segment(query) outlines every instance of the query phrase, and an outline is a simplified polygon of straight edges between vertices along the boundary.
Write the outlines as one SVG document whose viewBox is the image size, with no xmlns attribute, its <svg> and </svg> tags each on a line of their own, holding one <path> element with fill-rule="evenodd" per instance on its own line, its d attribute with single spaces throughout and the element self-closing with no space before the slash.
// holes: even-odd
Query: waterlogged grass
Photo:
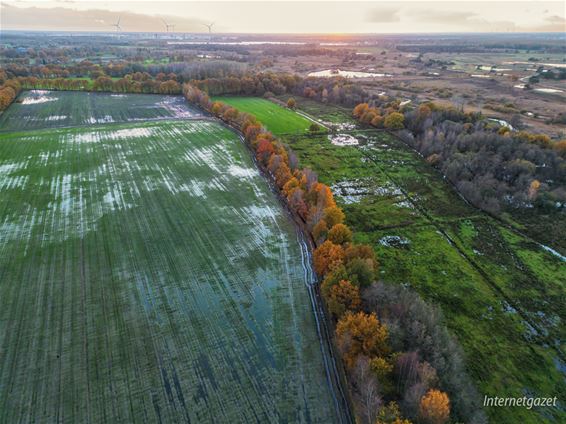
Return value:
<svg viewBox="0 0 566 424">
<path fill-rule="evenodd" d="M 317 118 L 326 124 L 353 124 L 356 122 L 352 117 L 352 109 L 331 104 L 326 104 L 301 96 L 292 96 L 288 94 L 284 94 L 276 97 L 280 100 L 286 103 L 291 96 L 296 100 L 296 105 L 297 109 Z"/>
<path fill-rule="evenodd" d="M 300 162 L 316 171 L 321 181 L 331 186 L 339 203 L 345 210 L 349 224 L 355 231 L 357 241 L 372 244 L 379 258 L 381 278 L 385 281 L 412 286 L 427 299 L 441 306 L 448 326 L 457 337 L 465 352 L 469 371 L 482 395 L 495 396 L 558 396 L 566 390 L 564 378 L 564 337 L 566 269 L 560 259 L 469 205 L 421 158 L 387 133 L 369 130 L 348 132 L 359 139 L 360 146 L 337 146 L 330 143 L 330 136 L 286 136 L 286 140 L 298 155 Z M 561 422 L 566 419 L 565 411 L 559 408 L 490 408 L 486 411 L 491 421 L 500 424 L 521 422 L 528 423 Z"/>
<path fill-rule="evenodd" d="M 140 121 L 163 119 L 188 118 L 200 115 L 198 111 L 190 106 L 182 96 L 177 96 L 122 94 L 96 93 L 81 93 L 60 91 L 30 90 L 22 93 L 11 107 L 0 115 L 0 131 L 15 131 L 76 126 L 92 125 L 106 123 Z"/>
<path fill-rule="evenodd" d="M 147 123 L 101 125 L 79 128 L 0 133 L 0 332 L 0 422 L 338 422 L 338 417 L 327 380 L 306 283 L 310 274 L 294 228 L 251 161 L 248 151 L 232 132 L 213 122 L 176 120 Z"/>
<path fill-rule="evenodd" d="M 269 130 L 275 134 L 306 132 L 313 122 L 295 112 L 270 101 L 265 99 L 253 97 L 232 97 L 222 96 L 212 99 L 221 101 L 234 107 L 241 111 L 255 115 Z"/>
</svg>

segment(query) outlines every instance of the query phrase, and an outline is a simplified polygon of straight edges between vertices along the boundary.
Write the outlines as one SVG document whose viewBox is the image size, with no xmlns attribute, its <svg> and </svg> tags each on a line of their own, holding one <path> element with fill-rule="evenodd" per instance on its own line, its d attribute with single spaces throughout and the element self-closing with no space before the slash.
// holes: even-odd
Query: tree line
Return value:
<svg viewBox="0 0 566 424">
<path fill-rule="evenodd" d="M 307 168 L 301 169 L 294 151 L 278 140 L 254 117 L 220 101 L 212 101 L 208 93 L 191 84 L 184 84 L 183 93 L 188 101 L 199 106 L 242 132 L 245 140 L 253 151 L 258 164 L 274 182 L 290 209 L 302 222 L 314 241 L 313 263 L 316 273 L 322 278 L 321 295 L 335 325 L 335 339 L 344 363 L 357 417 L 364 424 L 410 424 L 409 418 L 415 422 L 442 424 L 453 418 L 468 422 L 481 423 L 486 421 L 479 407 L 477 394 L 465 371 L 461 354 L 454 339 L 449 335 L 438 312 L 417 296 L 377 282 L 378 274 L 378 262 L 370 245 L 354 243 L 352 230 L 345 224 L 345 214 L 337 205 L 329 187 L 319 181 L 316 173 Z M 388 293 L 389 305 L 379 302 L 382 292 Z M 397 312 L 393 304 L 398 301 L 407 307 Z M 419 324 L 423 330 L 417 338 L 412 332 Z"/>
<path fill-rule="evenodd" d="M 193 79 L 224 78 L 230 76 L 243 76 L 246 72 L 248 67 L 244 64 L 225 60 L 219 60 L 188 62 L 181 62 L 145 64 L 127 61 L 112 62 L 104 65 L 94 63 L 88 60 L 66 65 L 56 64 L 34 65 L 30 66 L 13 63 L 3 65 L 7 73 L 12 77 L 32 77 L 53 79 L 58 78 L 74 78 L 95 79 L 101 76 L 106 76 L 114 78 L 123 78 L 130 74 L 146 74 L 155 79 L 161 74 L 174 75 L 173 79 L 182 83 Z"/>
<path fill-rule="evenodd" d="M 415 149 L 432 165 L 439 169 L 469 202 L 491 213 L 498 214 L 506 210 L 536 207 L 548 211 L 566 209 L 566 140 L 552 141 L 548 136 L 521 131 L 511 131 L 509 127 L 490 122 L 478 113 L 467 113 L 453 107 L 443 107 L 430 102 L 400 113 L 364 103 L 357 105 L 353 111 L 353 116 L 361 122 L 375 127 L 396 130 L 403 141 Z"/>
<path fill-rule="evenodd" d="M 3 111 L 9 107 L 16 98 L 22 88 L 21 85 L 17 79 L 9 79 L 7 73 L 2 69 L 0 69 L 0 111 Z"/>
<path fill-rule="evenodd" d="M 22 77 L 16 78 L 22 88 L 30 89 L 71 90 L 109 92 L 122 93 L 167 94 L 181 94 L 181 85 L 174 79 L 153 78 L 148 74 L 136 73 L 127 75 L 123 78 L 113 79 L 107 76 L 100 76 L 93 80 L 83 79 Z M 164 78 L 175 78 L 172 76 L 164 76 Z"/>
<path fill-rule="evenodd" d="M 209 78 L 189 81 L 190 84 L 206 92 L 212 96 L 225 94 L 258 96 L 290 94 L 305 97 L 322 102 L 352 107 L 359 103 L 378 100 L 378 96 L 370 94 L 356 84 L 346 78 L 338 76 L 330 78 L 304 77 L 286 73 L 260 72 L 258 73 L 247 73 L 241 76 L 231 76 L 220 78 Z"/>
<path fill-rule="evenodd" d="M 69 78 L 83 80 L 96 80 L 101 77 L 110 77 L 114 79 L 128 79 L 133 75 L 145 75 L 144 80 L 157 79 L 159 75 L 167 75 L 169 80 L 173 80 L 181 84 L 187 82 L 212 96 L 224 94 L 257 96 L 289 94 L 306 97 L 318 101 L 351 107 L 364 102 L 379 102 L 379 96 L 369 93 L 351 80 L 338 76 L 330 78 L 304 77 L 288 73 L 256 72 L 249 69 L 245 64 L 223 60 L 214 60 L 203 62 L 156 64 L 145 65 L 133 62 L 121 62 L 99 65 L 86 60 L 78 63 L 64 66 L 57 64 L 27 66 L 11 63 L 5 65 L 5 69 L 10 78 L 20 77 L 52 80 L 53 85 L 58 80 Z M 148 92 L 133 83 L 132 92 Z M 60 81 L 56 84 L 68 84 Z"/>
</svg>

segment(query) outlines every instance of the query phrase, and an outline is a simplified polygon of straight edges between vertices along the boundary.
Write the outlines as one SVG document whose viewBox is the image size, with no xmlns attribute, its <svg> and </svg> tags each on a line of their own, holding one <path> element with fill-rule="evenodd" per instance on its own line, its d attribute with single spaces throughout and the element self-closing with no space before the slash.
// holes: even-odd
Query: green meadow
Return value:
<svg viewBox="0 0 566 424">
<path fill-rule="evenodd" d="M 215 101 L 221 101 L 234 107 L 241 111 L 255 115 L 269 130 L 275 134 L 296 133 L 306 133 L 313 122 L 294 111 L 262 98 L 250 97 L 237 97 L 220 96 L 212 98 Z"/>
<path fill-rule="evenodd" d="M 285 136 L 284 139 L 297 154 L 302 165 L 310 167 L 318 173 L 319 180 L 329 185 L 346 214 L 348 223 L 354 230 L 358 242 L 368 243 L 373 246 L 380 263 L 380 275 L 385 282 L 413 287 L 429 301 L 441 307 L 448 327 L 457 337 L 464 350 L 468 369 L 482 396 L 558 396 L 566 390 L 564 375 L 566 305 L 564 293 L 566 270 L 563 259 L 466 203 L 443 178 L 418 155 L 388 133 L 375 130 L 344 129 L 335 135 L 307 135 Z M 566 416 L 560 408 L 490 408 L 486 411 L 492 423 L 526 423 L 561 422 Z M 351 122 L 342 109 L 327 105 L 319 116 L 316 105 L 297 99 L 297 103 L 316 118 L 329 122 L 333 115 L 335 124 Z M 344 136 L 353 137 L 359 145 L 340 145 Z"/>
</svg>

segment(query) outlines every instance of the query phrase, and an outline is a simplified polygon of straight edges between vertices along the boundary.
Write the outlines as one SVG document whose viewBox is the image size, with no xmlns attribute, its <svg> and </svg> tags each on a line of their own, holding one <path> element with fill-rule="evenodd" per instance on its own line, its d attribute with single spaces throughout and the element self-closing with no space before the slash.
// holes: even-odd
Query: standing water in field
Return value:
<svg viewBox="0 0 566 424">
<path fill-rule="evenodd" d="M 30 90 L 24 91 L 12 105 L 0 115 L 0 131 L 32 130 L 33 129 L 81 126 L 89 126 L 95 124 L 102 124 L 128 122 L 138 122 L 168 119 L 182 119 L 200 117 L 202 113 L 188 105 L 185 99 L 180 95 L 128 94 L 114 94 L 90 92 L 86 93 L 63 91 Z"/>
<path fill-rule="evenodd" d="M 288 217 L 251 160 L 248 151 L 233 132 L 211 121 L 162 120 L 157 122 L 115 123 L 53 130 L 46 128 L 14 133 L 0 132 L 0 296 L 3 306 L 0 310 L 0 422 L 191 422 L 195 423 L 278 422 L 347 423 L 348 413 L 339 400 L 335 366 L 318 334 L 325 331 L 309 292 L 313 277 L 306 249 Z M 37 116 L 64 115 L 57 101 L 42 103 Z M 72 102 L 90 101 L 87 94 L 75 93 Z"/>
</svg>

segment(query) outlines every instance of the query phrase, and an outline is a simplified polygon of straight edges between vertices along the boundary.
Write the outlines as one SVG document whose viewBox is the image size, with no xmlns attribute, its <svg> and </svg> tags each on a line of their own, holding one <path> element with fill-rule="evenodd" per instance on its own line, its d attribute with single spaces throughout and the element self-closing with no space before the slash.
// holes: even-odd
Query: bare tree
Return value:
<svg viewBox="0 0 566 424">
<path fill-rule="evenodd" d="M 363 421 L 362 422 L 369 424 L 373 424 L 376 420 L 379 409 L 383 403 L 379 391 L 379 384 L 377 379 L 371 371 L 368 358 L 361 356 L 357 360 L 356 364 L 352 373 L 352 383 L 354 386 L 354 397 Z"/>
</svg>

